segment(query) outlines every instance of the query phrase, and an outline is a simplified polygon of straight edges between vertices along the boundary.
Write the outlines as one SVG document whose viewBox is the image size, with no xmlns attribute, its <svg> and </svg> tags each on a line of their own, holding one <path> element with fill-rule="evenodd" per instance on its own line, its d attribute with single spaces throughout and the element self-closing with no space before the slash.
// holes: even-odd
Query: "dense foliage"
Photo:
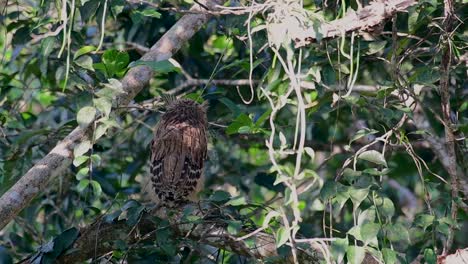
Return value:
<svg viewBox="0 0 468 264">
<path fill-rule="evenodd" d="M 1 52 L 0 87 L 0 194 L 4 193 L 41 158 L 77 126 L 92 126 L 92 136 L 75 146 L 73 163 L 58 175 L 33 202 L 0 233 L 0 263 L 10 257 L 16 261 L 36 254 L 46 264 L 69 248 L 78 235 L 77 228 L 87 226 L 104 214 L 109 220 L 126 219 L 129 226 L 135 226 L 144 208 L 139 202 L 140 181 L 147 175 L 150 142 L 153 128 L 165 106 L 160 97 L 167 93 L 207 102 L 210 127 L 209 157 L 205 171 L 206 183 L 200 199 L 219 207 L 228 233 L 239 237 L 264 226 L 262 232 L 274 235 L 280 256 L 291 256 L 312 249 L 336 262 L 359 263 L 367 253 L 386 263 L 408 263 L 416 259 L 434 264 L 438 255 L 467 247 L 466 198 L 463 193 L 467 167 L 466 155 L 467 111 L 466 3 L 454 3 L 454 16 L 447 18 L 443 1 L 421 1 L 376 27 L 323 39 L 319 35 L 313 43 L 296 48 L 290 25 L 295 23 L 304 28 L 318 28 L 357 10 L 361 3 L 354 1 L 314 1 L 292 2 L 273 0 L 260 4 L 230 1 L 225 7 L 258 7 L 257 11 L 215 16 L 170 60 L 148 63 L 157 73 L 150 83 L 127 107 L 117 107 L 113 99 L 123 92 L 120 81 L 129 69 L 145 63 L 138 59 L 183 15 L 193 1 L 135 1 L 131 0 L 19 1 L 0 2 L 0 48 Z M 174 234 L 165 219 L 156 219 L 164 228 L 157 229 L 157 240 L 127 243 L 124 234 L 115 239 L 113 254 L 103 256 L 109 260 L 150 260 L 192 262 L 243 263 L 250 258 L 228 248 L 220 249 Z M 451 160 L 455 160 L 455 174 L 451 174 L 432 140 L 442 142 Z M 186 209 L 184 218 L 197 224 L 204 220 L 193 216 Z M 448 105 L 450 114 L 448 120 L 443 108 Z M 446 141 L 451 132 L 456 141 Z M 454 177 L 460 177 L 460 182 L 453 185 Z"/>
</svg>

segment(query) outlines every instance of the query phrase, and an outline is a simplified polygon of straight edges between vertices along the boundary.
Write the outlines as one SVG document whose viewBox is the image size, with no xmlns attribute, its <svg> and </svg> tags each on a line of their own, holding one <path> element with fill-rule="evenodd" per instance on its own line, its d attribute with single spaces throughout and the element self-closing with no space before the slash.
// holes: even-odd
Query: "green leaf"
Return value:
<svg viewBox="0 0 468 264">
<path fill-rule="evenodd" d="M 358 158 L 364 160 L 375 163 L 375 164 L 382 165 L 387 167 L 387 165 L 386 161 L 384 157 L 380 152 L 374 150 L 370 150 L 362 153 L 358 156 Z"/>
<path fill-rule="evenodd" d="M 76 167 L 78 167 L 89 159 L 89 157 L 87 156 L 77 156 L 79 157 L 75 157 L 73 161 L 73 165 Z"/>
<path fill-rule="evenodd" d="M 392 218 L 395 213 L 395 208 L 393 203 L 390 199 L 386 197 L 382 198 L 383 197 L 377 197 L 374 201 L 379 211 L 379 213 L 386 217 L 389 221 Z"/>
<path fill-rule="evenodd" d="M 365 255 L 365 250 L 363 247 L 357 246 L 348 246 L 347 251 L 347 257 L 348 263 L 353 264 L 360 264 L 363 262 Z"/>
<path fill-rule="evenodd" d="M 233 235 L 237 235 L 241 229 L 242 227 L 242 222 L 240 221 L 228 221 L 228 225 L 227 229 L 228 233 L 232 234 Z"/>
<path fill-rule="evenodd" d="M 392 264 L 397 263 L 397 256 L 395 251 L 389 248 L 383 248 L 382 251 L 382 253 L 385 264 Z"/>
<path fill-rule="evenodd" d="M 80 109 L 77 114 L 77 120 L 78 124 L 82 127 L 86 127 L 89 124 L 94 120 L 96 114 L 96 110 L 94 107 L 90 106 L 87 106 Z"/>
<path fill-rule="evenodd" d="M 95 141 L 103 136 L 107 131 L 107 129 L 110 127 L 106 124 L 99 124 L 94 132 L 94 139 Z"/>
<path fill-rule="evenodd" d="M 81 168 L 76 175 L 76 179 L 80 181 L 81 180 L 87 177 L 89 172 L 89 168 L 87 167 L 83 167 L 85 168 Z"/>
<path fill-rule="evenodd" d="M 110 112 L 111 112 L 112 104 L 109 98 L 103 97 L 99 98 L 97 98 L 93 99 L 94 104 L 97 109 L 106 116 L 109 116 Z"/>
<path fill-rule="evenodd" d="M 140 12 L 143 16 L 144 16 L 156 18 L 160 18 L 161 16 L 161 14 L 154 9 L 152 8 L 147 8 Z"/>
<path fill-rule="evenodd" d="M 438 263 L 437 262 L 437 257 L 435 253 L 434 254 L 434 250 L 430 248 L 426 248 L 424 251 L 424 257 L 425 263 L 432 264 Z"/>
<path fill-rule="evenodd" d="M 373 245 L 376 245 L 377 243 L 377 235 L 380 229 L 380 225 L 376 223 L 366 223 L 362 225 L 360 231 L 363 242 L 365 242 L 365 246 L 366 245 L 370 243 Z"/>
<path fill-rule="evenodd" d="M 180 72 L 180 66 L 176 65 L 176 64 L 169 60 L 155 61 L 143 61 L 139 60 L 133 62 L 128 66 L 130 67 L 134 67 L 142 65 L 150 67 L 151 69 L 157 73 L 163 73 L 176 72 Z"/>
<path fill-rule="evenodd" d="M 373 41 L 369 43 L 369 49 L 366 53 L 367 55 L 371 55 L 383 50 L 385 47 L 387 43 L 387 41 Z"/>
<path fill-rule="evenodd" d="M 435 217 L 435 216 L 427 214 L 418 214 L 414 222 L 414 225 L 421 227 L 424 231 L 430 226 L 434 223 Z"/>
<path fill-rule="evenodd" d="M 105 66 L 106 71 L 107 75 L 109 78 L 114 76 L 115 75 L 119 76 L 118 77 L 122 76 L 126 69 L 129 62 L 129 56 L 127 52 L 118 51 L 114 49 L 110 49 L 105 51 L 102 57 L 102 62 Z"/>
<path fill-rule="evenodd" d="M 349 230 L 348 230 L 347 234 L 351 235 L 356 239 L 362 241 L 363 241 L 363 239 L 361 233 L 361 227 L 359 226 L 354 226 Z"/>
<path fill-rule="evenodd" d="M 127 211 L 127 219 L 126 224 L 129 226 L 135 226 L 137 223 L 139 219 L 141 214 L 145 208 L 145 206 L 144 205 L 140 205 L 138 206 L 129 208 Z"/>
<path fill-rule="evenodd" d="M 94 72 L 93 63 L 93 61 L 91 57 L 89 56 L 83 56 L 75 60 L 75 63 L 82 68 L 89 70 Z"/>
<path fill-rule="evenodd" d="M 73 60 L 75 60 L 79 57 L 83 55 L 91 52 L 96 50 L 96 47 L 92 46 L 83 46 L 83 47 L 76 51 L 74 54 Z"/>
<path fill-rule="evenodd" d="M 228 193 L 224 191 L 218 191 L 220 190 L 216 191 L 211 195 L 210 200 L 216 202 L 224 202 L 228 201 L 231 197 L 232 196 Z"/>
<path fill-rule="evenodd" d="M 223 104 L 227 106 L 234 116 L 239 116 L 240 112 L 240 109 L 238 105 L 233 102 L 233 101 L 226 97 L 222 97 L 224 98 L 220 98 L 219 101 L 223 103 Z"/>
<path fill-rule="evenodd" d="M 359 207 L 359 206 L 362 202 L 367 196 L 369 192 L 369 188 L 362 188 L 358 189 L 353 187 L 350 187 L 348 190 L 349 195 L 353 203 L 353 205 L 355 209 Z"/>
<path fill-rule="evenodd" d="M 308 156 L 310 157 L 311 161 L 314 161 L 315 157 L 315 151 L 310 147 L 305 147 L 304 149 Z"/>
<path fill-rule="evenodd" d="M 74 243 L 77 238 L 79 234 L 79 230 L 76 228 L 71 228 L 63 232 L 53 240 L 54 242 L 54 251 L 48 254 L 52 254 L 52 255 L 54 259 L 64 252 Z"/>
<path fill-rule="evenodd" d="M 347 250 L 349 243 L 348 238 L 338 238 L 334 241 L 332 241 L 331 245 L 331 249 L 332 255 L 336 262 L 337 263 L 342 263 L 343 260 Z"/>
<path fill-rule="evenodd" d="M 336 195 L 337 191 L 337 185 L 339 184 L 334 181 L 327 181 L 323 186 L 320 192 L 320 196 L 322 200 L 326 201 L 329 199 L 330 199 Z"/>
<path fill-rule="evenodd" d="M 239 128 L 237 132 L 240 134 L 249 134 L 251 132 L 251 128 L 248 126 L 243 126 L 239 127 Z"/>
<path fill-rule="evenodd" d="M 276 235 L 276 247 L 278 248 L 285 244 L 288 240 L 289 238 L 289 234 L 288 230 L 284 227 L 281 227 L 277 230 Z"/>
<path fill-rule="evenodd" d="M 387 237 L 390 241 L 394 242 L 403 241 L 409 242 L 409 233 L 407 228 L 401 224 L 400 223 L 396 223 L 394 224 L 390 224 L 385 226 L 385 230 L 387 231 Z"/>
<path fill-rule="evenodd" d="M 269 117 L 272 111 L 273 110 L 269 109 L 266 111 L 256 120 L 255 125 L 257 127 L 261 127 L 263 124 Z"/>
<path fill-rule="evenodd" d="M 86 140 L 82 142 L 75 146 L 74 151 L 74 157 L 79 157 L 86 153 L 90 148 L 91 150 L 92 145 L 90 141 L 88 140 Z"/>
<path fill-rule="evenodd" d="M 121 83 L 121 82 L 116 79 L 109 79 L 108 82 L 110 83 L 105 83 L 103 88 L 99 90 L 99 91 L 94 94 L 99 97 L 104 97 L 112 100 L 113 99 L 118 95 L 125 93 L 125 92 Z"/>
<path fill-rule="evenodd" d="M 378 133 L 378 131 L 377 130 L 369 129 L 362 129 L 356 132 L 356 133 L 350 141 L 349 145 L 350 144 L 354 141 L 355 141 L 363 137 L 373 134 Z"/>
<path fill-rule="evenodd" d="M 77 191 L 78 193 L 82 193 L 88 186 L 90 184 L 90 180 L 88 179 L 82 179 L 79 183 L 77 187 Z"/>
<path fill-rule="evenodd" d="M 97 154 L 92 154 L 91 157 L 91 162 L 95 165 L 99 166 L 101 163 L 101 157 Z"/>
<path fill-rule="evenodd" d="M 93 180 L 91 181 L 90 182 L 90 183 L 94 191 L 95 195 L 99 197 L 101 195 L 102 191 L 102 189 L 100 183 L 94 180 Z"/>
<path fill-rule="evenodd" d="M 226 133 L 229 135 L 237 133 L 240 133 L 239 130 L 244 133 L 245 132 L 247 131 L 247 126 L 249 131 L 250 131 L 250 128 L 253 127 L 253 122 L 249 116 L 243 113 L 242 112 L 226 129 Z"/>
<path fill-rule="evenodd" d="M 280 216 L 280 213 L 276 211 L 273 210 L 269 212 L 265 217 L 263 221 L 262 227 L 265 228 L 267 228 L 268 227 L 271 220 L 275 218 Z"/>
<path fill-rule="evenodd" d="M 376 218 L 376 214 L 375 207 L 373 206 L 361 212 L 358 217 L 358 225 L 362 225 L 366 223 L 374 223 Z"/>
</svg>

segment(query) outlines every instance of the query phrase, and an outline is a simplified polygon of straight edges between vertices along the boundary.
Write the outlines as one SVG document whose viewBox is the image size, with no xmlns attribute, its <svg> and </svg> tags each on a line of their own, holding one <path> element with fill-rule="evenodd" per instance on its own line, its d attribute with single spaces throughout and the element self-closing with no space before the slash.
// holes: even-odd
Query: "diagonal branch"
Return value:
<svg viewBox="0 0 468 264">
<path fill-rule="evenodd" d="M 38 162 L 17 182 L 0 198 L 0 230 L 4 228 L 18 213 L 28 205 L 34 197 L 44 190 L 50 180 L 54 178 L 68 168 L 73 158 L 73 147 L 82 140 L 89 137 L 90 126 L 86 127 L 77 127 L 67 136 L 61 141 L 43 158 Z M 187 14 L 180 19 L 141 59 L 145 61 L 158 61 L 171 58 L 181 47 L 187 41 L 208 21 L 211 15 L 203 14 Z M 120 106 L 125 106 L 148 84 L 154 74 L 150 66 L 140 65 L 129 70 L 123 79 L 122 83 L 125 93 L 116 99 L 115 105 Z M 206 0 L 205 5 L 211 6 L 215 5 L 214 0 Z M 192 10 L 200 10 L 199 5 L 193 5 Z"/>
</svg>

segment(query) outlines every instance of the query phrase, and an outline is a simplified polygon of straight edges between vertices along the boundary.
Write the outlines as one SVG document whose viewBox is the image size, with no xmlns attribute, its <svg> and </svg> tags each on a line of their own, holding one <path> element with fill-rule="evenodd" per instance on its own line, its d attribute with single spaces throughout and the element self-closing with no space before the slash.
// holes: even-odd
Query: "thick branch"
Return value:
<svg viewBox="0 0 468 264">
<path fill-rule="evenodd" d="M 299 33 L 294 38 L 296 48 L 311 44 L 322 38 L 331 38 L 342 35 L 347 32 L 358 31 L 366 31 L 378 25 L 398 12 L 403 11 L 417 3 L 415 0 L 388 0 L 384 1 L 374 1 L 369 5 L 354 12 L 348 12 L 345 17 L 327 23 L 323 23 L 319 29 L 311 28 Z"/>
<path fill-rule="evenodd" d="M 57 144 L 55 148 L 50 152 L 34 166 L 13 186 L 0 198 L 0 230 L 4 228 L 22 209 L 29 205 L 32 199 L 44 189 L 49 181 L 59 174 L 61 174 L 70 164 L 73 158 L 73 147 L 78 143 L 85 138 L 89 131 L 89 127 L 76 127 L 70 134 Z M 149 61 L 158 61 L 167 59 L 173 56 L 173 54 L 179 50 L 181 46 L 193 36 L 209 18 L 209 15 L 203 14 L 187 14 L 180 19 L 142 58 L 142 60 Z M 153 75 L 152 68 L 143 65 L 131 68 L 121 82 L 126 93 L 116 99 L 116 106 L 124 106 L 128 104 L 149 82 Z M 212 6 L 214 2 L 206 2 L 205 5 Z M 199 10 L 198 4 L 191 9 Z"/>
</svg>

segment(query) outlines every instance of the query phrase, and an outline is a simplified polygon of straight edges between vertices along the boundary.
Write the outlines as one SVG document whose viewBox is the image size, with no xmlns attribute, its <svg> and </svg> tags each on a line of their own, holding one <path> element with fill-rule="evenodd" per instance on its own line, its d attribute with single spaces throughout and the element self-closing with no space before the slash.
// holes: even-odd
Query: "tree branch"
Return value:
<svg viewBox="0 0 468 264">
<path fill-rule="evenodd" d="M 365 31 L 370 29 L 380 24 L 386 19 L 391 18 L 395 13 L 403 11 L 417 3 L 417 1 L 411 0 L 388 0 L 384 1 L 374 1 L 367 6 L 356 11 L 348 12 L 345 17 L 327 23 L 323 23 L 319 29 L 313 28 L 309 28 L 304 31 L 298 31 L 296 36 L 294 36 L 295 46 L 297 48 L 305 46 L 315 42 L 319 39 L 340 36 L 347 32 L 358 31 L 358 30 Z"/>
<path fill-rule="evenodd" d="M 73 147 L 87 136 L 90 130 L 89 126 L 87 127 L 77 127 L 67 136 L 61 141 L 43 158 L 35 165 L 0 198 L 0 230 L 4 228 L 22 209 L 29 205 L 32 199 L 44 189 L 49 181 L 64 171 L 70 164 L 73 158 Z M 187 41 L 207 22 L 210 16 L 206 14 L 187 14 L 180 19 L 141 59 L 145 61 L 158 61 L 168 59 Z M 149 66 L 141 65 L 130 69 L 123 79 L 122 83 L 125 93 L 118 97 L 115 105 L 120 106 L 125 106 L 148 84 L 154 74 L 152 70 Z M 214 1 L 209 0 L 204 4 L 210 6 L 215 5 Z M 199 5 L 194 5 L 193 10 L 200 10 Z"/>
<path fill-rule="evenodd" d="M 107 221 L 105 217 L 101 217 L 92 224 L 80 230 L 78 238 L 74 242 L 67 254 L 61 256 L 57 259 L 59 263 L 79 263 L 92 258 L 96 258 L 118 249 L 118 245 L 114 243 L 118 240 L 124 240 L 129 247 L 128 251 L 143 246 L 143 242 L 150 240 L 157 241 L 157 231 L 168 228 L 173 232 L 173 237 L 188 239 L 222 249 L 228 250 L 240 255 L 257 259 L 264 259 L 270 257 L 279 256 L 276 250 L 275 238 L 271 235 L 264 232 L 259 232 L 249 237 L 249 243 L 236 237 L 226 231 L 226 223 L 222 220 L 223 216 L 207 218 L 200 223 L 190 223 L 182 221 L 178 215 L 169 220 L 170 226 L 156 223 L 154 216 L 144 211 L 140 219 L 136 225 L 129 225 L 127 220 L 120 220 L 111 222 Z M 31 257 L 21 262 L 24 263 L 31 263 L 35 259 Z M 200 216 L 205 213 L 198 211 L 193 213 Z M 284 263 L 291 263 L 286 258 Z M 303 258 L 312 258 L 308 255 Z"/>
</svg>

